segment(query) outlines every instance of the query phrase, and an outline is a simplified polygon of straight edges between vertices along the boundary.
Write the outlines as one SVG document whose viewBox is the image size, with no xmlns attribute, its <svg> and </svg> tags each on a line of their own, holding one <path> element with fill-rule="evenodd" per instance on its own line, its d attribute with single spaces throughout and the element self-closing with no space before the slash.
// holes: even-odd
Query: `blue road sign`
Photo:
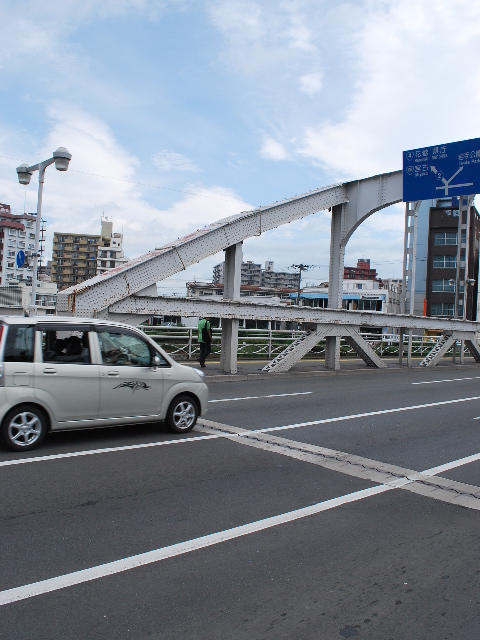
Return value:
<svg viewBox="0 0 480 640">
<path fill-rule="evenodd" d="M 473 139 L 411 150 L 403 152 L 403 202 L 409 202 L 446 197 L 463 196 L 480 193 L 480 138 Z"/>
<path fill-rule="evenodd" d="M 16 263 L 18 268 L 22 268 L 24 266 L 25 262 L 25 255 L 24 251 L 21 250 L 17 253 L 16 258 Z"/>
</svg>

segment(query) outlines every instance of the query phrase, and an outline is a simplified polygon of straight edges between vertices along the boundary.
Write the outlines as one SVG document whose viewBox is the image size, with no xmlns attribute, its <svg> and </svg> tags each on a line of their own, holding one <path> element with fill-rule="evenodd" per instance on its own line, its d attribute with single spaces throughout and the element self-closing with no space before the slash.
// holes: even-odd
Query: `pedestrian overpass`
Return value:
<svg viewBox="0 0 480 640">
<path fill-rule="evenodd" d="M 480 323 L 454 319 L 443 319 L 342 310 L 344 258 L 346 244 L 359 225 L 375 212 L 402 201 L 402 171 L 397 171 L 359 180 L 331 185 L 263 207 L 222 219 L 167 245 L 153 250 L 121 266 L 57 294 L 57 314 L 114 319 L 136 326 L 152 315 L 210 316 L 222 318 L 222 342 L 221 365 L 226 372 L 236 373 L 237 367 L 238 330 L 239 319 L 260 319 L 298 322 L 307 325 L 308 331 L 265 367 L 268 372 L 287 371 L 321 340 L 326 340 L 326 369 L 339 369 L 339 343 L 342 336 L 369 366 L 384 367 L 384 363 L 359 334 L 360 326 L 400 328 L 408 332 L 436 329 L 443 333 L 438 345 L 421 364 L 428 367 L 436 364 L 458 339 L 462 341 L 476 361 L 480 363 L 480 351 L 474 335 L 480 330 Z M 243 241 L 283 225 L 327 209 L 332 212 L 330 252 L 328 308 L 322 309 L 297 306 L 280 306 L 240 301 L 240 285 Z M 225 251 L 223 300 L 207 301 L 200 299 L 158 296 L 155 284 L 222 250 Z"/>
</svg>

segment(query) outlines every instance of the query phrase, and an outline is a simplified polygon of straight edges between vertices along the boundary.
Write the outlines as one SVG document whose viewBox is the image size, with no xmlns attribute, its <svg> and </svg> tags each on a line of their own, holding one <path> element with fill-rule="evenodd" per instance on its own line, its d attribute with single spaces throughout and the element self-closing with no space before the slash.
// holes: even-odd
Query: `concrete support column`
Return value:
<svg viewBox="0 0 480 640">
<path fill-rule="evenodd" d="M 345 249 L 343 242 L 343 237 L 345 225 L 345 204 L 332 207 L 331 233 L 330 250 L 329 280 L 328 299 L 328 308 L 342 309 L 343 291 L 344 255 Z M 325 368 L 332 370 L 338 370 L 340 367 L 340 338 L 335 336 L 326 336 L 325 359 Z"/>
<path fill-rule="evenodd" d="M 238 243 L 229 247 L 225 251 L 224 274 L 224 300 L 240 300 L 241 271 L 242 257 L 242 243 Z M 222 319 L 221 366 L 224 372 L 233 374 L 237 372 L 238 331 L 239 325 L 239 319 Z"/>
</svg>

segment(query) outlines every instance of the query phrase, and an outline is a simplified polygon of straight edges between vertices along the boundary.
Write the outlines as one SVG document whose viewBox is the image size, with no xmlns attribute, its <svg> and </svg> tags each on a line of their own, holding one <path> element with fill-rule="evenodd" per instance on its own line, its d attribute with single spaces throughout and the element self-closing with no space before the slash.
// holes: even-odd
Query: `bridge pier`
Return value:
<svg viewBox="0 0 480 640">
<path fill-rule="evenodd" d="M 243 253 L 242 248 L 243 243 L 240 242 L 225 249 L 224 276 L 224 289 L 223 300 L 240 300 L 241 269 Z M 238 332 L 239 326 L 239 319 L 224 318 L 222 321 L 221 366 L 224 372 L 233 374 L 237 373 Z"/>
</svg>

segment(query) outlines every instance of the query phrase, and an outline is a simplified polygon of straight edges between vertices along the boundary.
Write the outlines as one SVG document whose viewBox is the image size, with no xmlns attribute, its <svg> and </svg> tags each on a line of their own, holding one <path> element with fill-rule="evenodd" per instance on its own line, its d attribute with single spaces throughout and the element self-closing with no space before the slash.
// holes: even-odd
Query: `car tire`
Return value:
<svg viewBox="0 0 480 640">
<path fill-rule="evenodd" d="M 42 442 L 46 435 L 48 426 L 47 418 L 44 412 L 36 406 L 26 404 L 15 407 L 8 412 L 3 420 L 0 430 L 1 439 L 6 446 L 15 451 L 27 451 L 36 448 Z"/>
<path fill-rule="evenodd" d="M 170 405 L 167 414 L 166 421 L 168 429 L 175 433 L 185 433 L 191 431 L 194 427 L 197 421 L 198 415 L 198 407 L 196 402 L 191 396 L 185 395 L 179 395 L 174 399 Z"/>
</svg>

